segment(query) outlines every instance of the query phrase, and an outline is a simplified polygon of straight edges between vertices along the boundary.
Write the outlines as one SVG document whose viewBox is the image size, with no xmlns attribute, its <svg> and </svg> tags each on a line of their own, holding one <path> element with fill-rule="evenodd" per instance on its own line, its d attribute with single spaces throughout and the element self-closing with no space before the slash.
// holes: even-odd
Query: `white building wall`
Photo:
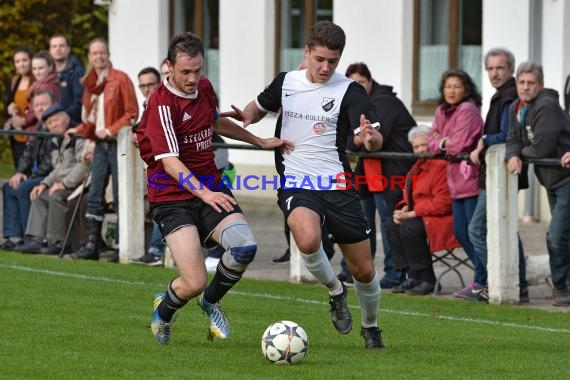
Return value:
<svg viewBox="0 0 570 380">
<path fill-rule="evenodd" d="M 224 111 L 231 110 L 232 104 L 242 108 L 257 96 L 274 77 L 274 45 L 275 13 L 273 1 L 257 0 L 220 0 L 220 109 Z M 257 165 L 262 164 L 273 165 L 273 152 L 232 150 L 230 158 L 232 162 L 249 165 Z M 274 135 L 275 117 L 268 116 L 258 123 L 247 128 L 256 135 L 267 137 Z"/>
<path fill-rule="evenodd" d="M 515 67 L 521 62 L 529 59 L 530 55 L 530 48 L 529 39 L 531 27 L 530 24 L 530 8 L 529 4 L 531 0 L 483 0 L 483 7 L 482 51 L 483 57 L 488 50 L 495 47 L 504 47 L 510 50 L 515 56 Z M 482 114 L 486 115 L 490 100 L 495 91 L 490 84 L 485 70 L 483 68 L 482 89 L 483 101 Z"/>
<path fill-rule="evenodd" d="M 568 20 L 570 20 L 570 3 L 566 0 L 543 0 L 542 24 L 544 27 L 542 35 L 542 62 L 544 73 L 545 86 L 551 88 L 555 89 L 561 94 L 563 94 L 566 76 L 570 73 L 570 26 Z M 564 105 L 562 95 L 560 101 L 562 106 Z"/>
<path fill-rule="evenodd" d="M 137 83 L 137 73 L 146 66 L 152 66 L 158 69 L 161 61 L 166 57 L 168 42 L 168 2 L 161 0 L 117 0 L 109 9 L 109 36 L 110 58 L 114 67 L 127 73 L 136 87 Z M 141 112 L 143 99 L 141 94 L 137 87 L 136 91 Z"/>
<path fill-rule="evenodd" d="M 334 0 L 333 5 L 333 21 L 344 29 L 347 37 L 347 43 L 338 70 L 343 73 L 350 63 L 363 62 L 367 64 L 373 77 L 377 82 L 394 86 L 394 90 L 410 110 L 412 99 L 412 72 L 413 34 L 413 0 L 400 1 L 382 0 L 361 0 L 357 2 L 353 0 Z"/>
</svg>

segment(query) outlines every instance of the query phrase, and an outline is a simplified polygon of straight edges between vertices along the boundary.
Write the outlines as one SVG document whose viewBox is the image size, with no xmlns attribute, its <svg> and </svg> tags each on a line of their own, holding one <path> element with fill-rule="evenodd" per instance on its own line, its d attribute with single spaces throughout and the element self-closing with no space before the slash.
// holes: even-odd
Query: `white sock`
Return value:
<svg viewBox="0 0 570 380">
<path fill-rule="evenodd" d="M 318 281 L 329 289 L 331 293 L 340 289 L 338 294 L 342 293 L 342 285 L 336 277 L 332 266 L 321 244 L 317 252 L 310 254 L 305 254 L 301 252 L 301 257 L 307 269 Z"/>
<path fill-rule="evenodd" d="M 366 328 L 371 327 L 377 327 L 377 319 L 379 311 L 379 307 L 381 294 L 381 290 L 377 272 L 370 283 L 362 283 L 354 279 L 355 289 L 361 309 L 362 319 L 362 326 Z"/>
</svg>

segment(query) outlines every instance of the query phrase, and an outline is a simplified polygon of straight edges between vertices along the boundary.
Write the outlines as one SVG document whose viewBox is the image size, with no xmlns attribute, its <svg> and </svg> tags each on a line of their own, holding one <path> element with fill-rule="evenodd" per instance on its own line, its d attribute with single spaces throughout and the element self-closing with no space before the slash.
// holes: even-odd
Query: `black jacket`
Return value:
<svg viewBox="0 0 570 380">
<path fill-rule="evenodd" d="M 408 133 L 411 128 L 416 125 L 416 122 L 407 109 L 401 100 L 397 98 L 392 86 L 385 85 L 381 85 L 374 81 L 370 96 L 375 106 L 375 111 L 381 124 L 380 131 L 383 137 L 383 145 L 381 151 L 390 152 L 407 152 L 412 153 L 412 149 L 408 139 Z M 402 197 L 402 191 L 399 185 L 393 184 L 391 179 L 395 176 L 405 176 L 408 172 L 414 161 L 415 160 L 393 159 L 382 159 L 382 175 L 388 179 L 388 184 L 384 192 L 385 200 L 390 204 L 396 204 Z M 355 171 L 355 175 L 363 175 L 362 160 L 359 160 L 357 167 Z M 347 146 L 349 150 L 359 150 L 354 145 L 352 137 L 350 135 Z M 368 189 L 364 186 L 359 186 L 360 190 L 360 196 L 365 198 L 368 194 Z"/>
<path fill-rule="evenodd" d="M 57 146 L 52 142 L 50 138 L 41 138 L 35 137 L 27 142 L 23 153 L 18 162 L 16 172 L 25 174 L 30 178 L 45 177 L 53 170 L 52 155 L 53 150 L 57 149 Z M 40 125 L 37 131 L 48 132 L 47 128 Z"/>
<path fill-rule="evenodd" d="M 512 104 L 509 111 L 510 125 L 506 149 L 506 161 L 515 156 L 531 158 L 547 158 L 560 159 L 565 152 L 570 151 L 570 116 L 560 107 L 558 91 L 550 89 L 543 89 L 530 104 L 524 124 L 520 123 L 517 117 L 517 101 Z M 559 166 L 548 166 L 535 164 L 535 174 L 540 183 L 548 190 L 552 190 L 564 183 L 570 181 L 570 170 Z"/>
</svg>

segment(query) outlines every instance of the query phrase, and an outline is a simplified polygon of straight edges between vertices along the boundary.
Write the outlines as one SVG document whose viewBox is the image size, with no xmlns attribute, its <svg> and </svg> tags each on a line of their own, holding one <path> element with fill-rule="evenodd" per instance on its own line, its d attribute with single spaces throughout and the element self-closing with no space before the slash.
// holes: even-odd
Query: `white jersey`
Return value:
<svg viewBox="0 0 570 380">
<path fill-rule="evenodd" d="M 362 86 L 336 72 L 327 83 L 311 83 L 306 76 L 306 69 L 279 74 L 267 88 L 257 97 L 256 102 L 259 109 L 265 112 L 281 112 L 277 123 L 275 136 L 293 141 L 296 149 L 290 154 L 276 153 L 276 168 L 281 177 L 281 185 L 285 188 L 298 188 L 314 190 L 335 190 L 338 177 L 347 173 L 352 174 L 345 152 L 347 138 L 352 138 L 352 130 L 359 126 L 360 114 L 365 114 L 372 122 L 376 121 L 372 103 Z"/>
</svg>

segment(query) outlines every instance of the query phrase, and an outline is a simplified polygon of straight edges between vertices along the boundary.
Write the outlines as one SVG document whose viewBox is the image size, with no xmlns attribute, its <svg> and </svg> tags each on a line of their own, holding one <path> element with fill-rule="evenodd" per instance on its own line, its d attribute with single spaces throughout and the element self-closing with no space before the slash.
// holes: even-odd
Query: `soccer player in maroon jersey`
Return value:
<svg viewBox="0 0 570 380">
<path fill-rule="evenodd" d="M 151 330 L 158 344 L 168 344 L 173 314 L 195 296 L 199 305 L 210 319 L 209 338 L 227 339 L 230 335 L 230 328 L 225 315 L 220 306 L 220 300 L 241 278 L 243 273 L 256 254 L 257 246 L 252 232 L 231 192 L 220 179 L 214 160 L 214 155 L 211 144 L 213 132 L 223 136 L 253 144 L 265 149 L 279 148 L 288 153 L 294 148 L 290 142 L 276 138 L 263 139 L 255 136 L 226 118 L 219 118 L 216 95 L 210 82 L 202 74 L 204 63 L 204 51 L 202 41 L 190 32 L 174 36 L 170 42 L 168 52 L 169 75 L 151 96 L 137 132 L 141 156 L 148 166 L 148 196 L 154 221 L 158 224 L 181 274 L 170 282 L 166 291 L 155 295 Z M 207 248 L 221 244 L 226 251 L 219 263 L 213 279 L 207 287 L 207 276 L 201 245 Z"/>
</svg>

